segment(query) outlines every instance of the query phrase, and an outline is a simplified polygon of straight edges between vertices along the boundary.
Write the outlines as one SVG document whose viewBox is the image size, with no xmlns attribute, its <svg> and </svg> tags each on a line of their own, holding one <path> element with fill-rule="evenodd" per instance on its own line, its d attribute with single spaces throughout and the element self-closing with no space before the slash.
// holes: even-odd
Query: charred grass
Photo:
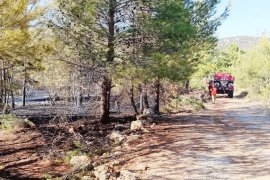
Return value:
<svg viewBox="0 0 270 180">
<path fill-rule="evenodd" d="M 35 128 L 19 128 L 9 131 L 0 130 L 0 177 L 12 179 L 41 179 L 46 175 L 53 178 L 61 176 L 72 168 L 65 160 L 70 152 L 75 152 L 87 154 L 94 159 L 99 159 L 98 157 L 105 153 L 110 151 L 112 147 L 112 143 L 109 139 L 108 136 L 114 128 L 116 124 L 123 124 L 128 127 L 131 121 L 134 120 L 134 116 L 130 115 L 116 115 L 111 118 L 112 123 L 105 125 L 101 124 L 97 119 L 82 119 L 71 122 L 69 121 L 65 121 L 51 122 L 39 124 L 37 122 Z"/>
</svg>

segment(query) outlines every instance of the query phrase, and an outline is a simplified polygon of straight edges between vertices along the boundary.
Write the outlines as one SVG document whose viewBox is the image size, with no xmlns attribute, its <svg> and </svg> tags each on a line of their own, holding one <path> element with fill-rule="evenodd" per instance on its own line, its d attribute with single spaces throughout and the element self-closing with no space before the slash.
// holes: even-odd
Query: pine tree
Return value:
<svg viewBox="0 0 270 180">
<path fill-rule="evenodd" d="M 80 64 L 85 64 L 90 67 L 90 71 L 96 71 L 98 77 L 94 80 L 101 86 L 101 123 L 109 123 L 110 98 L 111 94 L 111 90 L 113 86 L 111 76 L 115 71 L 116 65 L 122 62 L 126 58 L 122 55 L 125 51 L 124 44 L 124 39 L 130 34 L 127 30 L 129 25 L 129 10 L 132 1 L 128 0 L 101 0 L 91 1 L 81 0 L 75 3 L 70 0 L 59 0 L 57 16 L 58 17 L 51 21 L 58 30 L 62 40 L 72 47 L 78 55 L 78 60 Z"/>
<path fill-rule="evenodd" d="M 0 4 L 0 25 L 1 29 L 0 34 L 0 60 L 2 65 L 1 70 L 1 96 L 2 102 L 7 103 L 7 100 L 10 94 L 14 95 L 14 85 L 7 85 L 15 82 L 14 78 L 22 73 L 24 78 L 24 89 L 30 75 L 28 74 L 32 71 L 41 70 L 42 68 L 41 63 L 42 57 L 50 51 L 49 45 L 51 42 L 43 41 L 43 38 L 41 34 L 43 27 L 39 24 L 41 16 L 42 16 L 45 10 L 38 5 L 38 1 L 22 0 L 3 0 Z"/>
</svg>

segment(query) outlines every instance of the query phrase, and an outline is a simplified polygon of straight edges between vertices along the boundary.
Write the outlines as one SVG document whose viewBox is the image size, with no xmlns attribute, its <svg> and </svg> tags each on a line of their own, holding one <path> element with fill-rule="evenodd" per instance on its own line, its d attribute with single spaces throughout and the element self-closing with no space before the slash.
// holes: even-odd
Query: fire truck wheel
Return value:
<svg viewBox="0 0 270 180">
<path fill-rule="evenodd" d="M 229 98 L 233 98 L 233 92 L 229 92 L 228 95 Z"/>
</svg>

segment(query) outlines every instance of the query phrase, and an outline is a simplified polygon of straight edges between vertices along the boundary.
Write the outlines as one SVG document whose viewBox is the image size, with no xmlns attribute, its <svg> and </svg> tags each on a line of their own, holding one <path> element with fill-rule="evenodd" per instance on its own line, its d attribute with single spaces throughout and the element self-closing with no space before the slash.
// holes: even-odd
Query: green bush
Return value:
<svg viewBox="0 0 270 180">
<path fill-rule="evenodd" d="M 202 100 L 190 97 L 186 97 L 184 96 L 182 97 L 178 97 L 172 98 L 168 104 L 164 106 L 162 110 L 168 113 L 176 113 L 182 110 L 193 110 L 197 111 L 205 108 Z"/>
<path fill-rule="evenodd" d="M 48 174 L 49 173 L 45 173 L 42 175 L 42 179 L 49 180 L 53 179 L 52 175 Z"/>
<path fill-rule="evenodd" d="M 77 141 L 73 141 L 73 143 L 80 151 L 83 147 L 83 146 L 80 141 L 76 140 Z"/>
<path fill-rule="evenodd" d="M 240 88 L 248 92 L 248 98 L 252 99 L 265 100 L 270 98 L 270 46 L 270 42 L 267 38 L 263 38 L 257 45 L 254 49 L 248 51 L 239 57 L 232 69 L 236 77 L 236 84 L 237 88 Z"/>
<path fill-rule="evenodd" d="M 196 110 L 200 110 L 205 108 L 203 102 L 204 101 L 194 98 L 183 98 L 182 101 L 182 105 L 189 105 L 195 109 Z"/>
<path fill-rule="evenodd" d="M 64 159 L 65 164 L 66 163 L 69 163 L 72 157 L 75 156 L 79 156 L 87 154 L 78 149 L 74 149 L 74 150 L 66 152 Z"/>
<path fill-rule="evenodd" d="M 6 114 L 8 115 L 0 115 L 0 129 L 5 130 L 9 130 L 19 126 L 19 122 L 20 123 L 17 117 L 14 115 Z"/>
</svg>

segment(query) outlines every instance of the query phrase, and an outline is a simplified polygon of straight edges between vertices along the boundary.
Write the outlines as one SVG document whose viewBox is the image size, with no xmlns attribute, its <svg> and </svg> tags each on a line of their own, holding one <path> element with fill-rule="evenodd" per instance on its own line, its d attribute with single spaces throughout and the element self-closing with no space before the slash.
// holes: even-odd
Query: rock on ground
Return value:
<svg viewBox="0 0 270 180">
<path fill-rule="evenodd" d="M 91 177 L 92 176 L 84 176 L 83 175 L 82 180 L 92 180 Z"/>
<path fill-rule="evenodd" d="M 132 121 L 131 124 L 131 131 L 142 130 L 143 128 L 143 124 L 141 120 L 135 120 L 137 121 Z"/>
<path fill-rule="evenodd" d="M 90 160 L 88 156 L 82 155 L 84 156 L 73 156 L 70 161 L 70 165 L 71 164 L 75 167 L 81 166 L 86 164 L 89 163 Z"/>
<path fill-rule="evenodd" d="M 120 175 L 120 177 L 116 180 L 136 180 L 137 178 L 136 179 L 136 174 L 131 172 L 127 170 L 125 170 L 121 172 Z"/>
<path fill-rule="evenodd" d="M 129 135 L 131 136 L 127 136 L 127 141 L 128 143 L 139 139 L 141 136 L 139 135 Z"/>
<path fill-rule="evenodd" d="M 155 114 L 153 110 L 154 109 L 149 108 L 147 110 L 146 108 L 143 112 L 143 115 L 150 116 L 154 115 Z"/>
<path fill-rule="evenodd" d="M 109 164 L 106 164 L 99 166 L 95 168 L 94 173 L 95 177 L 99 180 L 105 180 L 109 178 L 110 177 L 110 173 L 112 168 Z"/>
<path fill-rule="evenodd" d="M 121 142 L 125 140 L 126 139 L 125 135 L 124 135 L 119 131 L 115 131 L 115 130 L 111 133 L 110 138 L 110 139 L 116 142 Z"/>
<path fill-rule="evenodd" d="M 144 171 L 148 169 L 149 167 L 147 164 L 143 163 L 136 163 L 132 165 L 129 169 L 133 171 Z"/>
</svg>

